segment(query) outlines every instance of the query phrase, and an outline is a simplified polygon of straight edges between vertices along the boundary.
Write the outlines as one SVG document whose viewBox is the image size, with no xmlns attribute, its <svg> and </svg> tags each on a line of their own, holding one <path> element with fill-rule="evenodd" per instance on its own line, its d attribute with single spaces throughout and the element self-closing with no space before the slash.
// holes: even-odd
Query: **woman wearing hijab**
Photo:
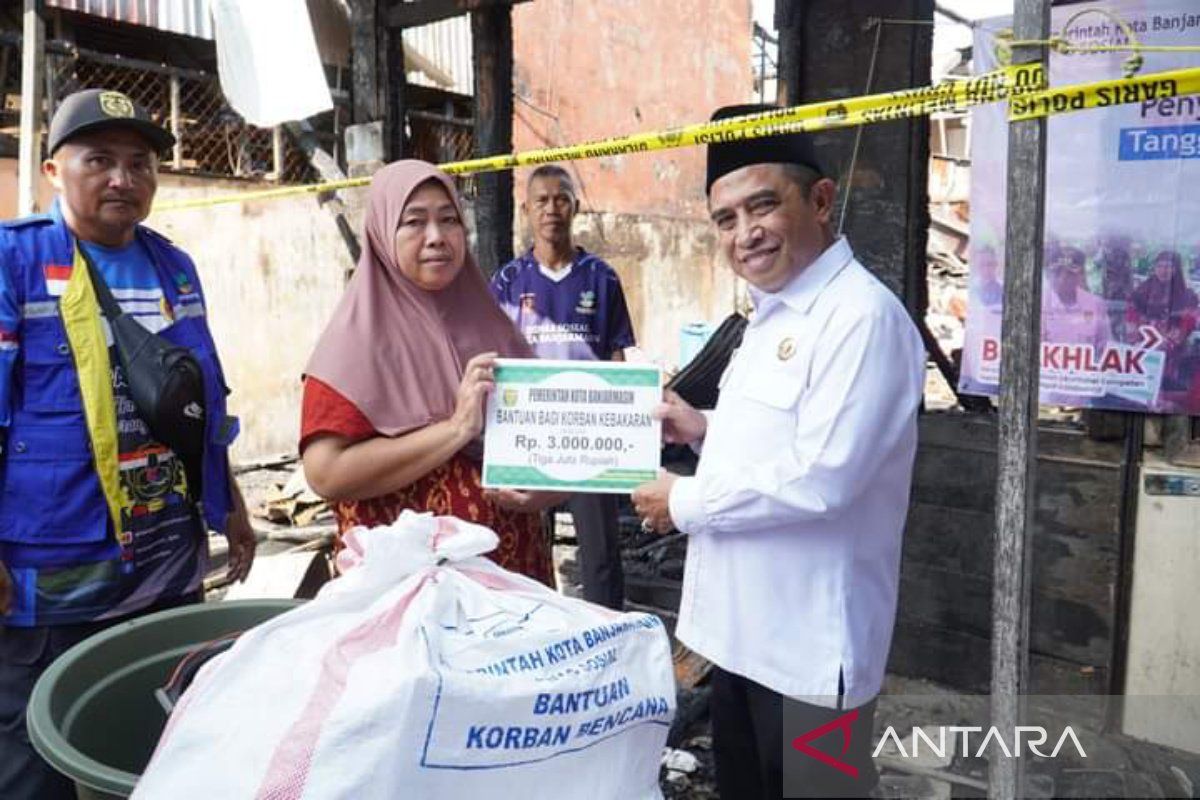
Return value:
<svg viewBox="0 0 1200 800">
<path fill-rule="evenodd" d="M 359 264 L 306 369 L 300 446 L 306 477 L 314 491 L 331 501 L 341 535 L 352 527 L 382 525 L 394 521 L 403 509 L 451 515 L 493 528 L 501 541 L 492 556 L 501 566 L 553 585 L 552 561 L 538 511 L 563 499 L 549 493 L 485 492 L 481 486 L 479 455 L 486 394 L 492 389 L 495 357 L 532 357 L 528 345 L 494 301 L 470 252 L 460 204 L 451 179 L 426 162 L 407 160 L 390 165 L 373 176 L 365 222 L 366 241 Z"/>
<path fill-rule="evenodd" d="M 1165 338 L 1166 359 L 1162 389 L 1168 391 L 1180 389 L 1182 361 L 1187 352 L 1187 342 L 1197 323 L 1197 309 L 1200 305 L 1196 293 L 1189 288 L 1182 272 L 1182 258 L 1177 252 L 1165 250 L 1156 255 L 1151 273 L 1132 294 L 1129 305 L 1127 330 L 1130 336 L 1140 338 L 1140 326 L 1151 325 Z"/>
</svg>

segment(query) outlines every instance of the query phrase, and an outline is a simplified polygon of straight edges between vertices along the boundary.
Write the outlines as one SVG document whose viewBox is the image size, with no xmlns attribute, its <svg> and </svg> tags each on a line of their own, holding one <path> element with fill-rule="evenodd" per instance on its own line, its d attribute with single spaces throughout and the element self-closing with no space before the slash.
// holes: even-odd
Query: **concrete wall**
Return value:
<svg viewBox="0 0 1200 800">
<path fill-rule="evenodd" d="M 746 0 L 699 0 L 686 4 L 686 20 L 680 4 L 666 0 L 543 0 L 514 7 L 514 144 L 519 151 L 673 127 L 705 120 L 716 107 L 752 98 L 750 1 Z M 577 178 L 584 212 L 576 224 L 580 243 L 613 263 L 622 277 L 641 344 L 647 352 L 671 365 L 677 360 L 679 327 L 688 321 L 718 321 L 732 311 L 733 281 L 726 267 L 716 263 L 706 210 L 703 147 L 682 149 L 573 162 L 567 165 Z M 528 170 L 518 170 L 515 183 L 517 203 L 523 202 Z M 527 244 L 523 219 L 515 225 L 519 243 Z"/>
<path fill-rule="evenodd" d="M 207 296 L 209 320 L 232 391 L 230 410 L 242 418 L 242 434 L 232 453 L 236 461 L 294 449 L 299 435 L 300 374 L 344 286 L 346 271 L 353 266 L 331 217 L 310 195 L 259 203 L 222 205 L 200 210 L 154 213 L 146 223 L 172 239 L 195 259 Z M 159 199 L 195 198 L 268 187 L 231 180 L 188 178 L 163 174 L 160 180 Z"/>
</svg>

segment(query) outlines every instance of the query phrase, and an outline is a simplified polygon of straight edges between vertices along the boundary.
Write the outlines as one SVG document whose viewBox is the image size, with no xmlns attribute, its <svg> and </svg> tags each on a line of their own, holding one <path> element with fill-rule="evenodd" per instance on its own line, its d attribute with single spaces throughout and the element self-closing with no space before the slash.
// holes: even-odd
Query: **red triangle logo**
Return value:
<svg viewBox="0 0 1200 800">
<path fill-rule="evenodd" d="M 793 748 L 853 778 L 857 778 L 859 773 L 857 768 L 812 747 L 809 743 L 837 730 L 841 731 L 843 738 L 841 756 L 844 757 L 851 743 L 852 723 L 858 719 L 859 709 L 853 709 L 840 717 L 811 730 L 794 739 L 791 744 Z"/>
</svg>

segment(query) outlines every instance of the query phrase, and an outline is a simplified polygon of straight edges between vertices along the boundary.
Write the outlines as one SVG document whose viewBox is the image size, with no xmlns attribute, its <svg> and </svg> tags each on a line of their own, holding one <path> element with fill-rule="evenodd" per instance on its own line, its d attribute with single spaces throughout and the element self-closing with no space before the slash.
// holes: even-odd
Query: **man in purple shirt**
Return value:
<svg viewBox="0 0 1200 800">
<path fill-rule="evenodd" d="M 529 180 L 524 208 L 535 240 L 531 249 L 495 273 L 491 285 L 495 298 L 525 336 L 540 358 L 578 360 L 624 360 L 624 349 L 636 344 L 624 294 L 617 274 L 605 261 L 573 244 L 571 228 L 579 204 L 570 174 L 559 165 L 543 165 L 534 170 Z M 619 549 L 616 496 L 580 494 L 570 501 L 579 547 L 584 599 L 618 609 L 623 608 L 624 588 Z"/>
</svg>

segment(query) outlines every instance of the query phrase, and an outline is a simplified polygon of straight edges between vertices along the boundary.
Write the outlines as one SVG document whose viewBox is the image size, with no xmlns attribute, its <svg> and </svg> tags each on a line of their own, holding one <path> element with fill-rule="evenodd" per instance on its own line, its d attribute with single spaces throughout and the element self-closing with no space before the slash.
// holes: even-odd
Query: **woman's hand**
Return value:
<svg viewBox="0 0 1200 800">
<path fill-rule="evenodd" d="M 479 436 L 484 426 L 484 400 L 494 387 L 494 368 L 497 352 L 488 352 L 477 355 L 466 364 L 457 394 L 457 403 L 452 420 L 464 440 L 469 441 Z"/>
<path fill-rule="evenodd" d="M 520 513 L 537 513 L 562 503 L 569 499 L 570 495 L 566 493 L 538 491 L 524 491 L 509 489 L 488 489 L 484 491 L 484 498 L 499 508 Z"/>
</svg>

